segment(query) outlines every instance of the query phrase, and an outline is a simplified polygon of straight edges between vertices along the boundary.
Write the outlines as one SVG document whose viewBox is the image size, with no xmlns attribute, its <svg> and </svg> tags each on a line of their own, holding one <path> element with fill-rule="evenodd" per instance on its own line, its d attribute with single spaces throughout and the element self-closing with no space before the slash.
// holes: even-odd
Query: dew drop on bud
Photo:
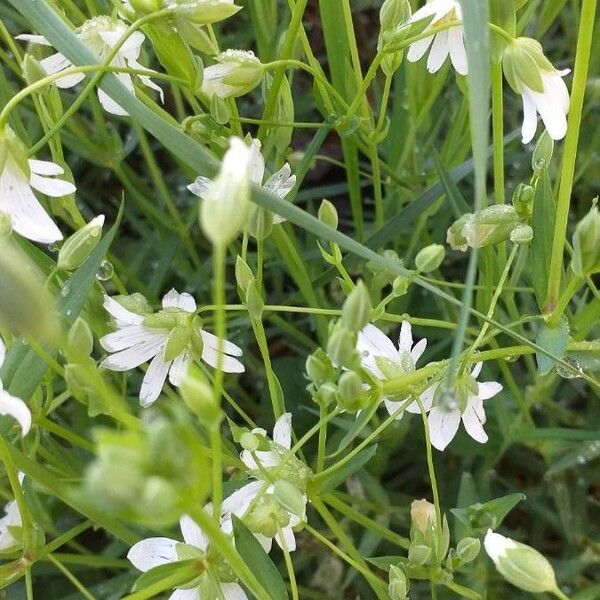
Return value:
<svg viewBox="0 0 600 600">
<path fill-rule="evenodd" d="M 578 362 L 574 359 L 568 356 L 562 359 L 566 363 L 572 368 L 568 369 L 564 364 L 556 364 L 555 368 L 556 372 L 561 378 L 566 379 L 575 379 L 581 377 L 583 373 L 581 367 Z"/>
<path fill-rule="evenodd" d="M 114 274 L 114 268 L 111 262 L 105 259 L 101 263 L 96 274 L 96 279 L 100 281 L 106 281 L 111 279 Z"/>
</svg>

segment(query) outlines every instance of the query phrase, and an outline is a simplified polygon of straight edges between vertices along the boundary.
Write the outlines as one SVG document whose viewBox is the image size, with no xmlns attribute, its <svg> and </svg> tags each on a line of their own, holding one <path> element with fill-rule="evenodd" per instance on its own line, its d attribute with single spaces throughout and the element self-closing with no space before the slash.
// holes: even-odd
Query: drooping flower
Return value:
<svg viewBox="0 0 600 600">
<path fill-rule="evenodd" d="M 265 169 L 265 162 L 261 150 L 261 142 L 257 139 L 253 139 L 250 145 L 250 154 L 248 174 L 251 182 L 262 187 L 280 199 L 285 199 L 294 187 L 296 182 L 296 176 L 292 174 L 290 165 L 287 163 L 270 177 L 264 181 Z M 187 188 L 196 196 L 203 198 L 212 180 L 204 176 L 200 176 Z M 273 224 L 278 224 L 284 222 L 284 218 L 277 215 L 273 215 Z"/>
<path fill-rule="evenodd" d="M 139 314 L 129 310 L 112 298 L 105 296 L 104 307 L 115 318 L 117 330 L 104 336 L 100 341 L 103 348 L 111 353 L 100 365 L 112 371 L 128 371 L 150 360 L 150 364 L 143 379 L 139 397 L 142 406 L 148 406 L 158 398 L 168 374 L 171 385 L 178 386 L 185 375 L 192 359 L 201 359 L 212 367 L 217 367 L 218 359 L 219 338 L 201 328 L 194 320 L 196 304 L 191 295 L 171 289 L 163 298 L 161 311 L 155 314 Z M 235 358 L 242 355 L 242 350 L 230 341 L 223 340 L 222 368 L 224 372 L 239 373 L 244 371 L 244 365 Z"/>
<path fill-rule="evenodd" d="M 537 130 L 537 115 L 539 114 L 551 138 L 555 140 L 563 140 L 567 131 L 567 116 L 570 105 L 569 93 L 563 78 L 570 73 L 570 69 L 560 70 L 556 69 L 545 56 L 541 45 L 537 40 L 522 37 L 516 39 L 506 47 L 502 60 L 504 74 L 511 88 L 522 97 L 524 117 L 522 128 L 522 141 L 527 144 L 533 139 Z"/>
<path fill-rule="evenodd" d="M 455 70 L 460 74 L 465 76 L 468 72 L 468 65 L 464 39 L 464 27 L 460 24 L 414 42 L 409 48 L 406 58 L 411 62 L 415 62 L 421 59 L 431 47 L 427 61 L 427 68 L 429 72 L 434 73 L 440 69 L 449 55 Z M 432 19 L 425 31 L 426 32 L 447 22 L 462 20 L 462 9 L 458 0 L 429 0 L 424 6 L 413 14 L 410 21 L 415 22 L 428 18 Z"/>
<path fill-rule="evenodd" d="M 32 419 L 30 410 L 24 401 L 12 395 L 7 391 L 3 389 L 2 381 L 0 381 L 0 415 L 13 417 L 18 423 L 21 429 L 21 434 L 23 438 L 30 431 Z M 3 340 L 0 337 L 0 368 L 4 362 L 6 351 L 6 347 Z"/>
<path fill-rule="evenodd" d="M 80 41 L 92 51 L 100 62 L 104 61 L 111 52 L 128 28 L 123 21 L 103 15 L 90 19 L 83 24 L 76 34 Z M 135 31 L 127 39 L 119 49 L 110 65 L 114 67 L 124 67 L 141 70 L 150 70 L 137 63 L 145 37 L 141 31 Z M 56 53 L 40 61 L 42 67 L 47 74 L 59 73 L 72 66 L 72 62 L 61 53 Z M 98 89 L 98 98 L 105 110 L 119 116 L 128 116 L 127 112 L 102 89 Z M 81 73 L 74 73 L 59 79 L 55 82 L 57 87 L 65 89 L 72 88 L 84 79 L 85 75 Z M 31 43 L 47 46 L 52 46 L 42 35 L 21 34 L 17 38 Z M 127 89 L 134 93 L 134 85 L 130 73 L 118 72 L 116 76 Z M 148 76 L 139 75 L 140 81 L 146 86 L 159 92 L 162 100 L 163 94 L 162 89 L 151 81 Z"/>
<path fill-rule="evenodd" d="M 62 239 L 62 234 L 35 196 L 34 189 L 50 197 L 61 197 L 74 193 L 76 189 L 72 183 L 53 177 L 64 173 L 63 169 L 53 162 L 28 159 L 27 151 L 23 143 L 10 128 L 6 127 L 0 134 L 0 213 L 4 213 L 9 219 L 15 232 L 31 240 L 42 243 L 52 243 Z"/>
<path fill-rule="evenodd" d="M 213 600 L 213 598 L 222 598 L 226 600 L 247 600 L 247 595 L 237 581 L 235 576 L 226 563 L 215 565 L 215 569 L 209 567 L 215 563 L 223 563 L 218 553 L 211 557 L 211 549 L 209 539 L 195 521 L 185 514 L 180 520 L 180 527 L 184 542 L 164 537 L 147 538 L 135 544 L 128 553 L 127 558 L 138 570 L 145 572 L 159 566 L 186 560 L 196 559 L 205 567 L 203 571 L 199 565 L 199 577 L 189 586 L 176 589 L 170 596 L 168 600 Z"/>
<path fill-rule="evenodd" d="M 16 500 L 12 500 L 5 505 L 4 510 L 4 516 L 0 518 L 0 552 L 9 552 L 17 549 L 22 544 L 14 535 L 16 529 L 21 528 L 22 524 L 21 515 Z M 18 473 L 19 482 L 22 484 L 24 477 L 24 473 Z"/>
<path fill-rule="evenodd" d="M 483 362 L 475 365 L 463 388 L 463 392 L 459 394 L 459 398 L 448 403 L 449 406 L 442 405 L 434 406 L 430 410 L 428 420 L 431 442 L 434 447 L 441 451 L 445 449 L 457 433 L 461 420 L 469 436 L 479 443 L 487 443 L 488 437 L 484 429 L 486 418 L 483 401 L 491 398 L 500 392 L 503 388 L 501 384 L 493 381 L 480 383 L 476 381 L 481 371 Z M 432 388 L 434 394 L 440 384 L 433 384 Z M 460 402 L 460 396 L 464 396 L 464 401 Z"/>
<path fill-rule="evenodd" d="M 416 364 L 425 350 L 427 345 L 426 337 L 413 345 L 412 329 L 410 323 L 404 321 L 401 326 L 398 349 L 386 334 L 372 324 L 367 325 L 358 334 L 357 346 L 362 366 L 366 369 L 377 379 L 389 379 L 408 374 L 416 370 Z M 410 397 L 399 399 L 383 398 L 385 406 L 390 415 L 397 413 L 396 419 L 401 419 L 404 411 L 397 412 Z M 432 406 L 434 389 L 433 385 L 419 396 L 424 408 L 427 412 Z M 406 408 L 408 412 L 419 414 L 420 409 L 416 401 L 409 404 Z"/>
<path fill-rule="evenodd" d="M 264 66 L 252 51 L 235 50 L 230 49 L 219 54 L 216 58 L 217 63 L 204 69 L 202 90 L 209 98 L 215 95 L 220 98 L 239 97 L 248 93 L 261 83 L 265 70 Z"/>
<path fill-rule="evenodd" d="M 273 537 L 281 548 L 284 544 L 288 551 L 296 550 L 294 528 L 304 521 L 307 498 L 304 489 L 308 472 L 307 467 L 296 458 L 289 455 L 291 444 L 291 413 L 286 413 L 278 418 L 274 426 L 272 441 L 266 438 L 266 430 L 259 428 L 252 429 L 251 435 L 263 440 L 263 444 L 268 446 L 269 450 L 253 450 L 246 448 L 241 453 L 241 459 L 248 469 L 251 476 L 257 480 L 247 484 L 235 492 L 223 502 L 224 529 L 228 530 L 231 526 L 232 515 L 242 518 L 266 550 L 270 550 Z"/>
</svg>

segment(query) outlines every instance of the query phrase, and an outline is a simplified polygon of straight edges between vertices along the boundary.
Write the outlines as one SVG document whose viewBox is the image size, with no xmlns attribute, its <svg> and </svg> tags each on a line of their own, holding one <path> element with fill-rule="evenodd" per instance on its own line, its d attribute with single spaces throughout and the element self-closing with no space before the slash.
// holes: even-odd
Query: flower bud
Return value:
<svg viewBox="0 0 600 600">
<path fill-rule="evenodd" d="M 78 357 L 88 357 L 92 354 L 93 348 L 93 334 L 88 324 L 82 317 L 78 317 L 74 322 L 71 327 L 68 334 L 67 343 L 68 353 L 71 360 L 76 362 Z"/>
<path fill-rule="evenodd" d="M 25 54 L 22 64 L 22 69 L 24 78 L 28 85 L 30 85 L 42 79 L 48 75 L 41 65 L 39 61 L 30 54 Z"/>
<path fill-rule="evenodd" d="M 243 259 L 238 255 L 236 259 L 235 270 L 235 275 L 237 284 L 240 289 L 245 293 L 250 285 L 254 284 L 255 279 L 251 269 Z"/>
<path fill-rule="evenodd" d="M 0 323 L 15 333 L 22 333 L 37 338 L 50 338 L 55 334 L 58 328 L 58 323 L 53 309 L 53 301 L 45 287 L 43 279 L 36 264 L 16 245 L 9 240 L 0 240 Z"/>
<path fill-rule="evenodd" d="M 242 96 L 251 91 L 260 84 L 264 76 L 265 68 L 258 58 L 251 51 L 233 50 L 227 50 L 216 57 L 217 64 L 205 68 L 201 91 L 210 98 L 214 95 L 222 99 Z"/>
<path fill-rule="evenodd" d="M 301 520 L 305 520 L 306 516 L 306 496 L 294 485 L 288 481 L 282 480 L 277 480 L 274 485 L 274 496 L 282 507 L 292 514 L 298 516 Z"/>
<path fill-rule="evenodd" d="M 468 243 L 463 234 L 463 229 L 467 223 L 469 223 L 473 217 L 473 214 L 469 213 L 463 215 L 448 228 L 446 240 L 450 247 L 454 250 L 466 251 L 468 247 Z"/>
<path fill-rule="evenodd" d="M 313 394 L 313 398 L 320 406 L 327 407 L 333 403 L 337 403 L 338 399 L 337 386 L 330 382 L 326 382 L 318 387 Z"/>
<path fill-rule="evenodd" d="M 480 539 L 468 537 L 460 540 L 456 548 L 456 555 L 460 565 L 466 564 L 474 560 L 479 554 L 481 547 Z"/>
<path fill-rule="evenodd" d="M 253 507 L 249 513 L 245 515 L 244 520 L 247 527 L 252 531 L 263 535 L 272 538 L 276 536 L 282 528 L 288 526 L 290 519 L 289 514 L 280 504 L 272 494 L 264 494 L 255 502 Z"/>
<path fill-rule="evenodd" d="M 571 266 L 572 271 L 579 277 L 583 277 L 600 271 L 600 216 L 597 205 L 597 200 L 595 200 L 593 206 L 585 217 L 577 224 L 573 238 L 573 256 Z"/>
<path fill-rule="evenodd" d="M 344 303 L 340 322 L 343 327 L 351 331 L 358 332 L 370 322 L 372 310 L 372 306 L 368 290 L 363 281 L 359 281 L 354 288 Z"/>
<path fill-rule="evenodd" d="M 544 131 L 536 143 L 532 156 L 532 168 L 534 172 L 538 172 L 547 167 L 550 163 L 553 155 L 554 147 L 554 142 L 546 130 Z"/>
<path fill-rule="evenodd" d="M 208 383 L 198 367 L 192 366 L 182 380 L 179 386 L 180 393 L 185 403 L 191 411 L 197 415 L 202 423 L 209 427 L 217 425 L 221 422 L 223 415 L 221 408 L 215 398 L 212 387 Z"/>
<path fill-rule="evenodd" d="M 338 226 L 338 214 L 334 204 L 329 201 L 330 200 L 323 199 L 319 208 L 318 215 L 318 219 L 322 222 L 336 230 Z"/>
<path fill-rule="evenodd" d="M 250 185 L 249 173 L 251 154 L 250 148 L 240 138 L 234 137 L 230 141 L 230 147 L 223 159 L 219 173 L 216 178 L 209 183 L 201 201 L 200 218 L 200 225 L 207 238 L 215 245 L 224 246 L 231 242 L 238 233 L 245 225 L 249 207 Z"/>
<path fill-rule="evenodd" d="M 244 304 L 245 304 L 248 311 L 250 317 L 254 319 L 258 319 L 261 317 L 264 307 L 264 302 L 257 288 L 256 283 L 248 286 L 246 292 Z"/>
<path fill-rule="evenodd" d="M 528 225 L 524 224 L 518 224 L 512 231 L 510 235 L 510 239 L 512 243 L 519 244 L 526 244 L 530 243 L 534 235 L 534 231 L 532 227 Z"/>
<path fill-rule="evenodd" d="M 385 0 L 380 10 L 380 32 L 378 42 L 378 51 L 384 51 L 389 38 L 393 36 L 394 31 L 400 29 L 403 25 L 407 24 L 411 16 L 411 9 L 409 0 Z M 387 76 L 391 76 L 400 67 L 404 55 L 403 51 L 385 53 L 381 65 L 383 71 Z"/>
<path fill-rule="evenodd" d="M 263 240 L 269 236 L 273 229 L 273 214 L 265 208 L 255 205 L 250 206 L 246 227 L 249 235 L 257 240 Z"/>
<path fill-rule="evenodd" d="M 242 7 L 234 4 L 232 0 L 171 0 L 168 5 L 174 10 L 176 15 L 180 16 L 187 20 L 198 25 L 206 25 L 227 19 L 236 14 Z"/>
<path fill-rule="evenodd" d="M 410 279 L 404 276 L 398 276 L 393 280 L 392 285 L 392 289 L 394 296 L 399 297 L 404 295 L 407 293 L 410 283 Z"/>
<path fill-rule="evenodd" d="M 250 452 L 254 452 L 258 449 L 260 445 L 260 441 L 259 437 L 255 434 L 251 432 L 244 432 L 240 439 L 240 445 L 246 450 Z"/>
<path fill-rule="evenodd" d="M 512 202 L 519 216 L 527 218 L 531 216 L 533 211 L 533 205 L 535 194 L 535 188 L 529 185 L 519 183 L 513 195 Z"/>
<path fill-rule="evenodd" d="M 99 215 L 68 238 L 64 243 L 59 251 L 57 264 L 60 269 L 69 271 L 74 270 L 80 266 L 88 257 L 100 241 L 105 215 Z"/>
<path fill-rule="evenodd" d="M 408 554 L 408 558 L 411 565 L 418 566 L 422 566 L 429 562 L 431 558 L 432 552 L 431 548 L 429 546 L 422 544 L 411 544 L 409 548 Z"/>
<path fill-rule="evenodd" d="M 438 244 L 432 244 L 420 250 L 415 259 L 415 266 L 418 271 L 428 273 L 438 269 L 445 257 L 445 251 L 444 247 Z"/>
<path fill-rule="evenodd" d="M 483 209 L 480 213 L 475 215 L 468 221 L 464 225 L 462 229 L 462 235 L 470 247 L 479 248 L 499 243 L 505 241 L 519 221 L 518 216 L 514 207 L 507 205 L 496 205 Z"/>
<path fill-rule="evenodd" d="M 310 381 L 318 385 L 319 385 L 329 380 L 333 375 L 333 368 L 331 362 L 323 350 L 320 348 L 308 357 L 305 364 L 306 373 Z"/>
<path fill-rule="evenodd" d="M 406 576 L 402 568 L 396 565 L 390 565 L 389 576 L 388 593 L 391 600 L 407 600 L 408 596 L 407 597 L 410 582 Z"/>
<path fill-rule="evenodd" d="M 410 510 L 412 527 L 423 534 L 429 529 L 435 525 L 436 515 L 435 510 L 435 506 L 431 503 L 424 499 L 412 501 Z"/>
<path fill-rule="evenodd" d="M 356 333 L 348 330 L 342 327 L 336 327 L 330 336 L 327 345 L 327 354 L 334 365 L 341 366 L 350 366 L 357 355 L 356 350 Z"/>
<path fill-rule="evenodd" d="M 541 44 L 536 40 L 529 38 L 521 37 L 515 39 L 505 48 L 502 63 L 505 76 L 510 86 L 516 93 L 521 94 L 525 87 L 539 93 L 544 93 L 544 86 L 541 72 L 555 73 L 555 68 L 544 55 Z"/>
<path fill-rule="evenodd" d="M 338 402 L 343 409 L 349 412 L 355 412 L 363 408 L 366 403 L 367 396 L 363 389 L 363 385 L 361 377 L 354 371 L 346 371 L 341 376 L 338 382 Z"/>
<path fill-rule="evenodd" d="M 499 572 L 511 583 L 521 589 L 531 593 L 538 593 L 551 592 L 557 589 L 557 585 L 553 568 L 544 556 L 533 548 L 488 530 L 484 540 L 484 545 L 487 553 L 494 563 Z"/>
<path fill-rule="evenodd" d="M 162 8 L 162 0 L 129 0 L 129 3 L 136 13 L 141 14 L 149 14 L 157 11 Z"/>
</svg>

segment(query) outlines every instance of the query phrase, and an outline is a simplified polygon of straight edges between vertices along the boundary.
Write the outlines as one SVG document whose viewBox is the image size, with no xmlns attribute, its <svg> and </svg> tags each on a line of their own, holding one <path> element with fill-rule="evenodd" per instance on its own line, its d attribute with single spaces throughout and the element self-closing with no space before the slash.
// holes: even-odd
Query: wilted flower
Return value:
<svg viewBox="0 0 600 600">
<path fill-rule="evenodd" d="M 220 98 L 236 97 L 245 95 L 261 83 L 264 73 L 264 66 L 252 51 L 235 50 L 230 49 L 216 56 L 217 64 L 205 68 L 203 77 L 202 90 L 209 98 L 215 95 Z"/>
<path fill-rule="evenodd" d="M 78 39 L 93 52 L 100 62 L 104 61 L 128 29 L 127 25 L 120 20 L 105 16 L 99 16 L 88 20 L 81 27 L 77 33 Z M 112 67 L 127 67 L 132 69 L 149 70 L 137 62 L 145 36 L 141 31 L 134 31 L 121 46 L 111 63 Z M 41 66 L 48 75 L 59 73 L 72 66 L 72 62 L 59 52 L 40 61 Z M 105 109 L 110 113 L 121 116 L 128 116 L 127 112 L 102 89 L 98 89 L 98 98 Z M 59 79 L 55 82 L 57 87 L 65 89 L 71 88 L 81 82 L 86 76 L 82 73 L 75 73 Z M 43 36 L 26 34 L 21 34 L 17 38 L 31 43 L 47 46 L 52 46 Z M 128 90 L 134 93 L 133 79 L 129 73 L 115 73 L 115 75 Z M 163 94 L 162 89 L 151 81 L 149 77 L 140 75 L 139 79 L 146 86 L 159 92 L 162 100 Z"/>
<path fill-rule="evenodd" d="M 468 72 L 468 67 L 466 51 L 464 41 L 464 30 L 461 24 L 456 25 L 415 42 L 410 47 L 407 54 L 407 58 L 411 63 L 420 60 L 431 46 L 427 63 L 428 72 L 435 73 L 440 69 L 449 55 L 455 70 L 460 74 L 465 76 Z M 410 21 L 415 22 L 428 18 L 433 18 L 425 31 L 448 22 L 462 20 L 462 10 L 458 0 L 430 0 L 427 4 L 413 14 Z"/>
<path fill-rule="evenodd" d="M 129 560 L 138 570 L 145 572 L 158 566 L 175 563 L 182 561 L 197 559 L 199 564 L 199 579 L 194 580 L 192 587 L 187 586 L 178 589 L 170 596 L 170 600 L 211 600 L 218 597 L 227 600 L 247 600 L 247 596 L 243 589 L 236 581 L 235 576 L 225 564 L 210 568 L 214 560 L 207 560 L 211 550 L 209 539 L 198 525 L 191 517 L 185 515 L 180 518 L 180 527 L 184 542 L 164 537 L 147 538 L 135 544 L 130 550 L 127 556 Z M 219 561 L 219 556 L 209 557 Z"/>
<path fill-rule="evenodd" d="M 476 380 L 481 371 L 483 363 L 476 364 L 470 375 L 467 375 L 462 387 L 454 400 L 446 405 L 440 404 L 430 409 L 428 420 L 431 442 L 434 447 L 441 451 L 445 449 L 457 433 L 461 419 L 467 433 L 476 441 L 480 443 L 487 443 L 488 437 L 483 427 L 486 421 L 485 411 L 483 405 L 483 401 L 491 398 L 500 392 L 504 387 L 498 382 L 486 382 L 480 383 Z M 432 398 L 440 384 L 437 383 L 432 386 Z"/>
<path fill-rule="evenodd" d="M 2 381 L 0 381 L 0 415 L 6 415 L 15 419 L 18 423 L 21 429 L 21 435 L 24 437 L 29 431 L 31 427 L 31 423 L 32 419 L 30 410 L 24 401 L 11 395 L 10 393 L 3 389 Z M 6 346 L 0 337 L 0 368 L 4 362 L 6 351 Z M 1 541 L 0 548 L 1 550 Z"/>
<path fill-rule="evenodd" d="M 415 371 L 417 362 L 425 350 L 427 345 L 426 337 L 413 345 L 412 329 L 409 322 L 402 322 L 397 349 L 391 340 L 379 329 L 370 323 L 358 333 L 357 349 L 359 353 L 362 366 L 378 379 L 389 379 L 402 376 Z M 409 396 L 400 400 L 383 397 L 384 403 L 390 415 L 395 414 Z M 434 388 L 429 388 L 421 394 L 420 399 L 426 411 L 432 406 Z M 409 404 L 406 410 L 412 413 L 420 414 L 420 409 L 416 401 Z M 397 419 L 401 419 L 403 415 L 403 410 L 397 414 Z"/>
<path fill-rule="evenodd" d="M 13 536 L 14 530 L 21 528 L 22 524 L 21 515 L 16 500 L 12 500 L 5 505 L 4 510 L 4 516 L 0 518 L 0 552 L 9 552 L 16 549 L 22 544 Z M 24 477 L 23 473 L 18 473 L 19 482 L 22 484 Z"/>
<path fill-rule="evenodd" d="M 0 212 L 7 215 L 15 231 L 24 237 L 40 243 L 52 243 L 62 239 L 63 235 L 34 195 L 34 189 L 50 197 L 61 197 L 74 193 L 76 189 L 72 183 L 53 177 L 64 174 L 64 170 L 53 162 L 28 159 L 26 147 L 8 126 L 0 134 Z"/>
<path fill-rule="evenodd" d="M 569 111 L 570 101 L 568 89 L 562 78 L 570 73 L 569 69 L 557 70 L 544 55 L 541 44 L 535 39 L 519 37 L 506 47 L 502 60 L 505 77 L 513 90 L 522 96 L 524 116 L 522 131 L 522 143 L 529 143 L 535 135 L 537 128 L 537 113 L 539 113 L 550 137 L 555 140 L 563 139 L 567 131 L 567 115 Z"/>
<path fill-rule="evenodd" d="M 219 338 L 197 326 L 194 322 L 196 304 L 192 296 L 186 293 L 180 294 L 172 288 L 164 297 L 162 303 L 163 310 L 153 315 L 145 315 L 132 312 L 110 297 L 105 296 L 104 307 L 116 320 L 117 330 L 101 338 L 100 342 L 104 349 L 112 353 L 100 365 L 113 371 L 127 371 L 151 360 L 143 380 L 140 392 L 140 402 L 144 407 L 152 404 L 159 396 L 167 376 L 173 386 L 178 386 L 187 372 L 188 366 L 193 358 L 197 358 L 201 347 L 201 359 L 211 366 L 216 367 L 218 362 Z M 223 340 L 222 370 L 226 372 L 239 373 L 244 371 L 244 365 L 235 358 L 242 355 L 242 350 L 230 341 Z"/>
<path fill-rule="evenodd" d="M 296 176 L 292 174 L 290 165 L 287 163 L 270 177 L 263 182 L 265 173 L 265 163 L 264 158 L 261 152 L 261 142 L 257 139 L 253 139 L 249 147 L 250 153 L 248 168 L 248 175 L 252 183 L 256 184 L 280 199 L 286 198 L 296 184 Z M 194 182 L 187 187 L 195 195 L 203 199 L 213 180 L 203 176 L 198 176 Z M 273 224 L 278 224 L 284 222 L 284 218 L 277 215 L 273 215 Z"/>
</svg>

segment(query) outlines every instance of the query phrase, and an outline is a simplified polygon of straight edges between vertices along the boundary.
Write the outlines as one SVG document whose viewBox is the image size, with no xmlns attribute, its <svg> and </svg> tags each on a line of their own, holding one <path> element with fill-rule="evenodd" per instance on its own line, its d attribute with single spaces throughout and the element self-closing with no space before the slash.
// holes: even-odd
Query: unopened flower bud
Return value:
<svg viewBox="0 0 600 600">
<path fill-rule="evenodd" d="M 129 311 L 142 315 L 147 315 L 152 313 L 152 308 L 146 298 L 140 292 L 136 292 L 128 295 L 121 295 L 113 297 L 120 304 Z"/>
<path fill-rule="evenodd" d="M 188 408 L 198 416 L 201 422 L 209 426 L 217 425 L 221 422 L 223 415 L 222 411 L 215 398 L 213 390 L 198 367 L 192 366 L 179 384 L 179 389 L 182 397 Z"/>
<path fill-rule="evenodd" d="M 244 432 L 240 439 L 240 444 L 244 449 L 254 453 L 258 449 L 260 445 L 260 441 L 259 437 L 255 434 L 251 432 Z"/>
<path fill-rule="evenodd" d="M 415 259 L 415 266 L 418 271 L 428 273 L 438 269 L 445 257 L 445 251 L 444 247 L 438 244 L 432 244 L 420 250 Z"/>
<path fill-rule="evenodd" d="M 236 14 L 242 7 L 234 4 L 232 0 L 167 0 L 168 6 L 174 10 L 176 14 L 198 25 L 206 25 L 227 19 Z"/>
<path fill-rule="evenodd" d="M 532 227 L 528 225 L 524 224 L 518 224 L 512 231 L 510 235 L 510 239 L 512 243 L 519 244 L 526 244 L 530 243 L 534 235 L 534 231 Z"/>
<path fill-rule="evenodd" d="M 425 532 L 435 524 L 436 514 L 434 505 L 425 499 L 412 501 L 410 512 L 412 525 L 419 531 L 423 533 Z"/>
<path fill-rule="evenodd" d="M 322 222 L 336 230 L 338 226 L 338 214 L 334 204 L 329 201 L 330 200 L 323 199 L 319 208 L 318 215 L 318 219 Z"/>
<path fill-rule="evenodd" d="M 534 172 L 538 172 L 547 167 L 550 163 L 553 155 L 554 147 L 554 142 L 546 130 L 544 131 L 536 143 L 532 156 L 532 168 Z"/>
<path fill-rule="evenodd" d="M 25 81 L 30 85 L 48 76 L 38 60 L 29 54 L 25 54 L 22 64 L 22 70 Z"/>
<path fill-rule="evenodd" d="M 394 279 L 392 286 L 392 290 L 395 296 L 397 297 L 405 295 L 407 293 L 410 283 L 410 279 L 404 276 L 399 276 Z"/>
<path fill-rule="evenodd" d="M 432 551 L 430 547 L 426 545 L 422 544 L 411 544 L 409 548 L 408 557 L 410 564 L 416 566 L 420 566 L 424 565 L 430 561 L 432 555 Z"/>
<path fill-rule="evenodd" d="M 244 303 L 248 311 L 250 317 L 256 319 L 260 318 L 264 308 L 264 302 L 257 288 L 256 284 L 248 286 Z"/>
<path fill-rule="evenodd" d="M 479 248 L 488 246 L 505 241 L 509 236 L 511 232 L 519 222 L 519 218 L 514 207 L 507 205 L 495 205 L 483 209 L 480 213 L 473 216 L 463 227 L 462 234 L 470 247 L 475 248 Z"/>
<path fill-rule="evenodd" d="M 67 345 L 69 357 L 73 360 L 75 360 L 79 357 L 88 357 L 92 354 L 93 348 L 93 334 L 88 324 L 82 317 L 78 317 L 74 322 L 69 331 L 67 341 Z"/>
<path fill-rule="evenodd" d="M 246 225 L 246 230 L 250 236 L 257 240 L 263 240 L 269 236 L 273 229 L 273 216 L 267 209 L 253 204 L 250 208 Z"/>
<path fill-rule="evenodd" d="M 520 217 L 529 217 L 532 215 L 535 190 L 532 186 L 520 183 L 515 190 L 512 200 L 512 203 Z"/>
<path fill-rule="evenodd" d="M 306 507 L 306 498 L 295 485 L 285 480 L 277 480 L 274 485 L 274 496 L 283 508 L 285 508 L 287 511 L 303 520 L 305 519 Z"/>
<path fill-rule="evenodd" d="M 400 30 L 403 25 L 407 24 L 411 16 L 411 8 L 409 0 L 385 0 L 380 10 L 380 32 L 378 42 L 378 51 L 384 51 L 389 40 L 395 37 L 394 32 Z M 394 52 L 385 52 L 381 65 L 383 71 L 387 76 L 391 76 L 400 67 L 405 53 L 402 50 Z M 398 39 L 393 40 L 397 43 Z"/>
<path fill-rule="evenodd" d="M 215 179 L 210 182 L 203 194 L 200 211 L 200 225 L 207 238 L 215 245 L 225 246 L 244 228 L 249 207 L 250 181 L 249 173 L 251 154 L 250 149 L 241 138 L 232 137 L 230 141 L 230 147 L 223 159 L 219 173 Z"/>
<path fill-rule="evenodd" d="M 538 593 L 551 592 L 557 589 L 557 585 L 553 568 L 544 556 L 532 547 L 515 541 L 509 538 L 488 530 L 484 540 L 484 545 L 487 553 L 494 563 L 499 572 L 511 583 L 521 589 L 531 593 Z"/>
<path fill-rule="evenodd" d="M 355 371 L 346 371 L 341 376 L 338 382 L 338 401 L 341 407 L 349 412 L 355 412 L 363 408 L 366 402 L 367 396 L 363 388 L 362 378 Z"/>
<path fill-rule="evenodd" d="M 356 357 L 356 333 L 343 327 L 336 327 L 330 336 L 327 345 L 327 354 L 334 365 L 341 366 L 349 366 Z"/>
<path fill-rule="evenodd" d="M 320 406 L 327 407 L 333 403 L 337 403 L 338 399 L 337 386 L 331 382 L 327 382 L 318 387 L 316 391 L 313 395 L 314 399 Z"/>
<path fill-rule="evenodd" d="M 341 320 L 342 326 L 351 331 L 358 332 L 370 322 L 372 310 L 372 306 L 368 290 L 363 281 L 359 281 L 354 288 L 344 303 L 342 311 Z"/>
<path fill-rule="evenodd" d="M 215 95 L 220 98 L 237 97 L 245 95 L 260 84 L 264 75 L 265 67 L 252 51 L 232 50 L 227 50 L 216 57 L 217 64 L 205 68 L 202 86 L 202 92 L 209 97 Z"/>
<path fill-rule="evenodd" d="M 584 218 L 577 224 L 573 238 L 573 256 L 571 266 L 572 270 L 577 276 L 582 277 L 596 273 L 600 271 L 600 216 L 597 205 L 597 200 L 595 200 L 593 206 Z"/>
<path fill-rule="evenodd" d="M 333 368 L 331 362 L 323 350 L 320 348 L 308 357 L 305 364 L 305 370 L 310 381 L 318 385 L 328 380 L 332 375 Z"/>
<path fill-rule="evenodd" d="M 391 600 L 407 600 L 408 596 L 407 597 L 410 582 L 406 576 L 402 568 L 396 565 L 390 565 L 389 576 L 388 593 Z"/>
<path fill-rule="evenodd" d="M 518 94 L 523 92 L 524 86 L 538 93 L 544 93 L 544 86 L 542 78 L 542 72 L 554 72 L 555 70 L 553 66 L 544 55 L 541 43 L 531 38 L 521 37 L 514 39 L 512 43 L 508 44 L 504 52 L 502 63 L 505 76 L 511 88 Z"/>
<path fill-rule="evenodd" d="M 104 215 L 99 215 L 93 219 L 86 225 L 69 237 L 64 243 L 59 251 L 57 264 L 60 269 L 67 270 L 74 270 L 80 266 L 88 257 L 100 241 L 104 219 Z"/>
<path fill-rule="evenodd" d="M 456 555 L 461 565 L 466 564 L 474 560 L 479 554 L 481 547 L 480 539 L 469 537 L 460 540 L 456 548 Z"/>
<path fill-rule="evenodd" d="M 255 279 L 251 269 L 239 254 L 236 259 L 235 270 L 235 275 L 237 284 L 240 289 L 245 293 L 249 286 L 254 283 Z"/>
<path fill-rule="evenodd" d="M 136 13 L 143 14 L 147 14 L 155 12 L 162 8 L 162 0 L 129 0 L 129 3 Z"/>
</svg>

